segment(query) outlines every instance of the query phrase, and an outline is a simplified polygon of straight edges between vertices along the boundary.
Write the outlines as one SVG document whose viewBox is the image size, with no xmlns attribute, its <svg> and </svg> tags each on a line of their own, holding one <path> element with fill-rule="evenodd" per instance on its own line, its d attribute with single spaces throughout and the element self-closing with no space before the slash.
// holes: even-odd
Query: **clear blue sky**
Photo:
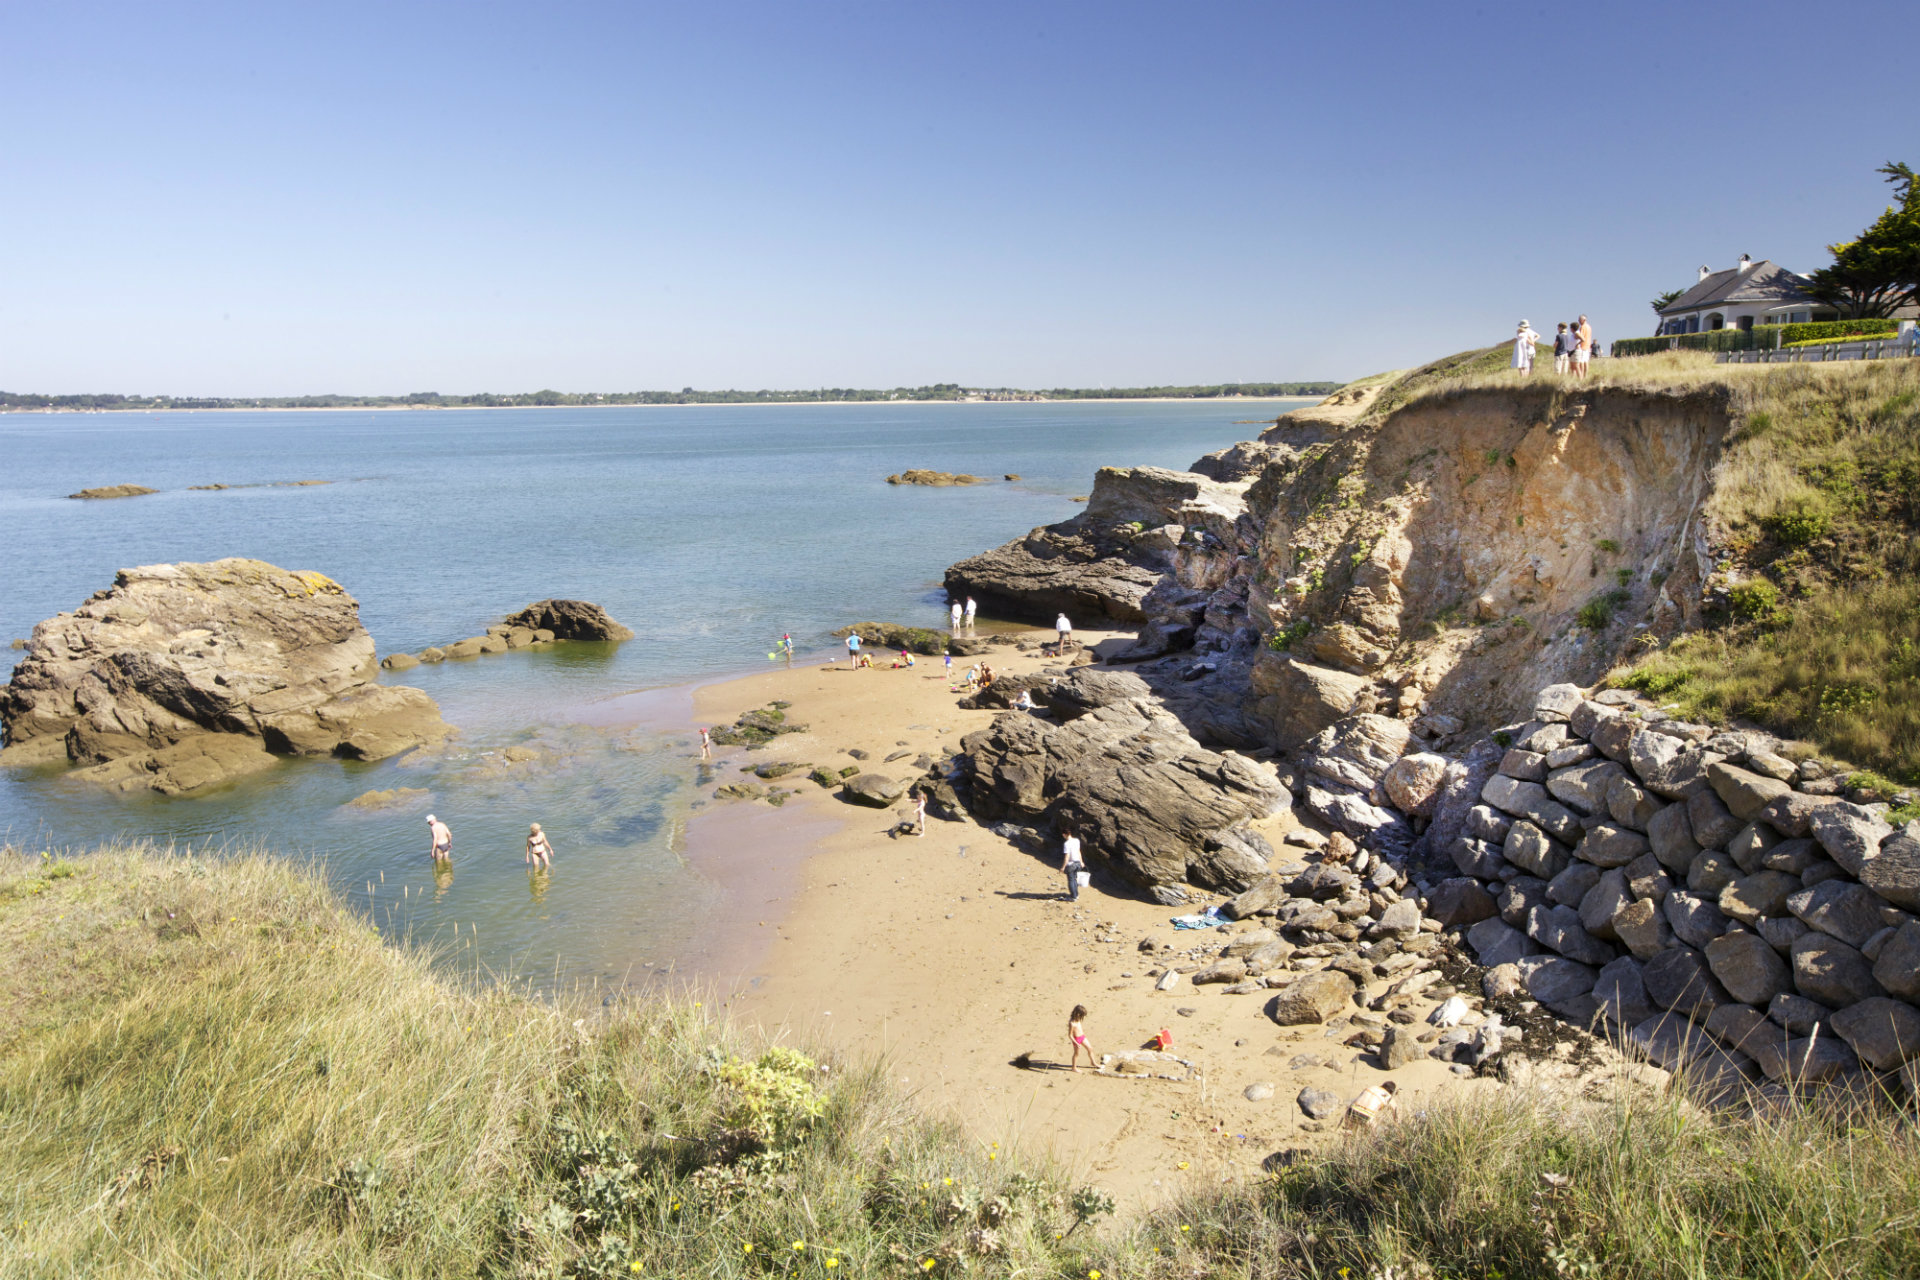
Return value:
<svg viewBox="0 0 1920 1280">
<path fill-rule="evenodd" d="M 1910 54 L 1920 43 L 1918 4 L 1202 4 L 772 3 L 350 4 L 14 4 L 1 6 L 0 387 L 13 391 L 262 394 L 971 384 L 1037 386 L 1347 377 L 1502 339 L 1522 316 L 1542 328 L 1584 309 L 1605 339 L 1651 332 L 1647 298 L 1748 252 L 1806 271 L 1887 204 L 1876 165 L 1920 158 Z"/>
</svg>

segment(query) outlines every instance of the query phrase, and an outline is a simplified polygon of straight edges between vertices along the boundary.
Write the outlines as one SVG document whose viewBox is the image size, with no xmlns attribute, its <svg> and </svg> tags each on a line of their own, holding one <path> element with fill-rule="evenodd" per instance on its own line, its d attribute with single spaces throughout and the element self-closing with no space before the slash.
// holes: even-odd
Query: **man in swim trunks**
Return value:
<svg viewBox="0 0 1920 1280">
<path fill-rule="evenodd" d="M 451 855 L 451 836 L 449 827 L 430 813 L 426 820 L 429 826 L 431 843 L 430 856 L 435 863 L 450 861 Z"/>
</svg>

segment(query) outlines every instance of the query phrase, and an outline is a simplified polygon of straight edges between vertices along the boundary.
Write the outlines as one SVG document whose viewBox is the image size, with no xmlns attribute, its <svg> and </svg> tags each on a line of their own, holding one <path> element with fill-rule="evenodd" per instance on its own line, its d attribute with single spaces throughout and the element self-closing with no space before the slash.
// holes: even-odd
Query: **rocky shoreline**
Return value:
<svg viewBox="0 0 1920 1280">
<path fill-rule="evenodd" d="M 1225 893 L 1219 916 L 1263 924 L 1253 944 L 1227 943 L 1194 978 L 1246 992 L 1279 988 L 1276 1017 L 1323 1021 L 1356 1002 L 1395 1014 L 1412 1006 L 1409 989 L 1369 994 L 1367 981 L 1435 973 L 1443 955 L 1480 963 L 1481 998 L 1543 1007 L 1575 1027 L 1605 1032 L 1721 1099 L 1815 1085 L 1920 1092 L 1920 821 L 1893 828 L 1886 803 L 1846 792 L 1843 769 L 1757 731 L 1680 723 L 1647 698 L 1592 686 L 1636 634 L 1670 634 L 1696 621 L 1717 533 L 1700 512 L 1727 413 L 1715 399 L 1610 390 L 1556 405 L 1477 404 L 1473 394 L 1368 420 L 1369 398 L 1287 416 L 1255 441 L 1198 460 L 1191 472 L 1103 468 L 1086 513 L 952 566 L 947 587 L 1034 615 L 1061 609 L 1141 622 L 1138 639 L 1112 659 L 1135 670 L 1092 669 L 1005 684 L 999 697 L 1027 689 L 1049 716 L 1003 715 L 917 784 L 1036 848 L 1070 825 L 1112 873 L 1167 905 Z M 1289 805 L 1328 835 L 1322 846 L 1274 850 L 1251 825 Z M 1624 510 L 1589 502 L 1596 490 L 1630 496 Z M 1472 1051 L 1478 1063 L 1500 1050 L 1496 1033 Z M 1437 934 L 1434 957 L 1403 944 Z"/>
</svg>

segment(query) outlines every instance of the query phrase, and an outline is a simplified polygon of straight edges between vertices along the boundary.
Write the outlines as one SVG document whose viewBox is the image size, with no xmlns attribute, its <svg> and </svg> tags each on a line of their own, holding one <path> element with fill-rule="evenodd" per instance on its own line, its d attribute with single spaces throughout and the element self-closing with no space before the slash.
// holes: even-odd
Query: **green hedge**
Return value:
<svg viewBox="0 0 1920 1280">
<path fill-rule="evenodd" d="M 1785 326 L 1760 326 L 1753 330 L 1730 328 L 1696 333 L 1618 340 L 1613 344 L 1612 353 L 1615 357 L 1642 355 L 1671 349 L 1700 350 L 1719 352 L 1753 349 L 1756 344 L 1756 335 L 1760 335 L 1759 345 L 1765 348 L 1773 347 L 1773 336 Z"/>
<path fill-rule="evenodd" d="M 1696 333 L 1616 340 L 1611 353 L 1617 357 L 1643 355 L 1671 349 L 1714 351 L 1774 350 L 1799 344 L 1862 337 L 1891 337 L 1897 332 L 1898 322 L 1891 319 L 1855 319 L 1849 320 L 1756 326 L 1750 330 L 1731 328 Z"/>
<path fill-rule="evenodd" d="M 1852 319 L 1845 320 L 1790 324 L 1781 327 L 1781 344 L 1789 346 L 1804 342 L 1854 337 L 1891 337 L 1897 332 L 1898 322 L 1892 319 Z"/>
</svg>

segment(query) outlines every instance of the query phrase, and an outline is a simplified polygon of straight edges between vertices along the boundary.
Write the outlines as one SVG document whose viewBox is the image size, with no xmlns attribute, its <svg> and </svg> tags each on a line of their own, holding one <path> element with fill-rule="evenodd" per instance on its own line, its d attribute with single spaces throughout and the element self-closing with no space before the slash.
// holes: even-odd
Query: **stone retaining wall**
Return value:
<svg viewBox="0 0 1920 1280">
<path fill-rule="evenodd" d="M 1771 738 L 1674 721 L 1617 690 L 1589 698 L 1571 684 L 1542 689 L 1530 721 L 1496 734 L 1496 743 L 1461 761 L 1410 755 L 1395 762 L 1375 796 L 1406 812 L 1432 814 L 1421 843 L 1430 865 L 1450 863 L 1459 875 L 1426 883 L 1427 915 L 1460 929 L 1489 973 L 1487 987 L 1518 988 L 1569 1021 L 1607 1028 L 1640 1046 L 1655 1062 L 1719 1084 L 1866 1081 L 1870 1072 L 1907 1094 L 1920 1078 L 1920 867 L 1920 821 L 1890 827 L 1884 805 L 1850 803 L 1825 766 L 1777 755 Z"/>
</svg>

